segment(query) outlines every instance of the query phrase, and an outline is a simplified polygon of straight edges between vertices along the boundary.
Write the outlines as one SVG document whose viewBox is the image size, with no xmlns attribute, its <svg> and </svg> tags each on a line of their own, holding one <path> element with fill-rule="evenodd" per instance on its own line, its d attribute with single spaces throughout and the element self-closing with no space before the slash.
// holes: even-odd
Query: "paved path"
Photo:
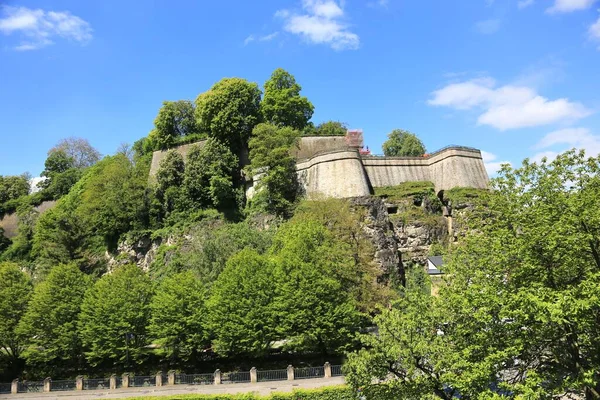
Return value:
<svg viewBox="0 0 600 400">
<path fill-rule="evenodd" d="M 0 399 L 15 400 L 50 400 L 54 399 L 71 400 L 78 400 L 107 399 L 173 395 L 188 394 L 227 394 L 251 392 L 262 395 L 267 395 L 273 392 L 289 392 L 295 389 L 309 389 L 327 386 L 339 385 L 344 383 L 343 377 L 328 378 L 322 378 L 288 381 L 279 381 L 255 383 L 212 385 L 180 385 L 146 388 L 134 388 L 107 390 L 65 391 L 60 392 L 36 393 L 4 394 L 0 395 Z"/>
</svg>

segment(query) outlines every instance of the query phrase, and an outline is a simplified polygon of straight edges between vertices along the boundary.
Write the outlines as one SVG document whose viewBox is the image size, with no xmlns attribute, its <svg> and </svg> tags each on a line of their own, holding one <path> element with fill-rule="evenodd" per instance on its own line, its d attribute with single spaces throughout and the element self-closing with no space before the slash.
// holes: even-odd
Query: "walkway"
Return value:
<svg viewBox="0 0 600 400">
<path fill-rule="evenodd" d="M 50 400 L 54 399 L 73 400 L 109 399 L 124 398 L 177 395 L 184 394 L 228 394 L 252 392 L 256 394 L 267 395 L 273 392 L 289 392 L 295 389 L 310 389 L 322 387 L 339 385 L 344 383 L 344 377 L 335 377 L 333 378 L 321 378 L 287 381 L 260 382 L 251 384 L 249 383 L 214 385 L 176 385 L 146 388 L 134 388 L 107 390 L 68 391 L 41 393 L 1 394 L 0 399 L 13 400 Z"/>
</svg>

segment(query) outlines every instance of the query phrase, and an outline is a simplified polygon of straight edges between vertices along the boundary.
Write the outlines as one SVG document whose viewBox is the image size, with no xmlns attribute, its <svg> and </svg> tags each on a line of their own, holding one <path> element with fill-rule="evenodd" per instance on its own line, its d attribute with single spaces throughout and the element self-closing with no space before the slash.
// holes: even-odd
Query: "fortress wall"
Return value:
<svg viewBox="0 0 600 400">
<path fill-rule="evenodd" d="M 328 197 L 341 198 L 370 195 L 370 191 L 368 182 L 358 151 L 345 150 L 325 154 L 318 155 L 307 160 L 297 163 L 297 168 L 298 178 L 308 198 L 313 198 L 321 196 Z"/>
<path fill-rule="evenodd" d="M 169 150 L 161 150 L 153 152 L 151 165 L 149 175 L 149 179 L 153 180 L 159 168 L 161 162 L 165 157 L 168 151 Z M 174 148 L 173 149 L 183 156 L 184 161 L 187 161 L 187 156 L 192 146 L 197 145 L 201 147 L 204 145 L 205 141 L 203 140 L 197 142 L 181 145 Z"/>
<path fill-rule="evenodd" d="M 457 187 L 488 188 L 488 176 L 479 150 L 455 147 L 442 150 L 428 157 L 363 157 L 363 163 L 372 187 L 394 186 L 404 182 L 413 181 L 430 181 L 434 183 L 436 191 L 449 189 Z"/>
<path fill-rule="evenodd" d="M 428 164 L 427 159 L 423 158 L 393 158 L 387 157 L 383 158 L 373 157 L 365 157 L 362 161 L 372 187 L 396 186 L 404 182 L 415 181 L 432 181 Z"/>
<path fill-rule="evenodd" d="M 292 152 L 299 160 L 311 158 L 319 153 L 341 150 L 347 150 L 348 147 L 345 136 L 307 136 L 300 138 L 298 149 L 293 149 Z"/>
<path fill-rule="evenodd" d="M 0 225 L 4 230 L 4 234 L 7 238 L 11 238 L 15 237 L 18 233 L 18 227 L 19 219 L 16 213 L 12 213 L 4 216 L 0 221 Z M 33 208 L 41 214 L 55 206 L 57 202 L 55 201 L 44 201 L 39 205 Z"/>
<path fill-rule="evenodd" d="M 450 189 L 456 187 L 468 187 L 482 189 L 488 188 L 489 181 L 487 173 L 479 150 L 472 149 L 450 148 L 433 155 L 429 158 L 429 167 L 431 176 L 437 191 Z"/>
</svg>

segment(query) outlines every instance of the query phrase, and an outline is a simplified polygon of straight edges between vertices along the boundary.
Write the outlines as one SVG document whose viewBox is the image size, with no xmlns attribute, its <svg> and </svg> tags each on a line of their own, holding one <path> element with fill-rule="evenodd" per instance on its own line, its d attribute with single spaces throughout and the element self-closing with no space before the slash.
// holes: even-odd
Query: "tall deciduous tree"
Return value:
<svg viewBox="0 0 600 400">
<path fill-rule="evenodd" d="M 45 280 L 36 286 L 28 308 L 18 326 L 18 331 L 25 340 L 29 347 L 22 353 L 30 365 L 59 364 L 70 364 L 76 366 L 83 356 L 81 343 L 78 333 L 77 324 L 81 305 L 85 292 L 91 284 L 90 277 L 81 272 L 75 264 L 65 265 L 54 266 Z"/>
<path fill-rule="evenodd" d="M 285 216 L 290 215 L 299 190 L 295 165 L 295 160 L 290 151 L 297 143 L 299 132 L 288 127 L 282 128 L 269 124 L 260 124 L 254 129 L 252 138 L 249 145 L 251 163 L 249 169 L 255 181 L 255 193 L 250 205 L 255 209 Z"/>
<path fill-rule="evenodd" d="M 183 184 L 185 188 L 187 195 L 192 202 L 202 207 L 213 207 L 223 209 L 235 207 L 236 192 L 234 186 L 234 175 L 238 167 L 238 159 L 227 147 L 211 137 L 206 141 L 202 147 L 195 145 L 189 151 Z"/>
<path fill-rule="evenodd" d="M 180 361 L 191 361 L 198 357 L 199 352 L 207 345 L 208 341 L 206 310 L 205 303 L 207 292 L 203 285 L 193 273 L 188 271 L 166 278 L 160 282 L 150 305 L 151 311 L 151 321 L 148 329 L 150 335 L 161 347 L 160 352 L 173 363 Z"/>
<path fill-rule="evenodd" d="M 7 201 L 16 199 L 29 193 L 30 187 L 27 176 L 26 175 L 16 176 L 0 176 L 0 205 Z"/>
<path fill-rule="evenodd" d="M 300 96 L 301 87 L 296 81 L 294 77 L 285 70 L 278 68 L 272 74 L 269 80 L 266 81 L 264 87 L 265 90 L 263 99 L 261 103 L 261 110 L 264 121 L 279 126 L 285 126 L 300 130 L 304 129 L 312 116 L 314 110 L 314 106 L 306 97 Z"/>
<path fill-rule="evenodd" d="M 194 115 L 194 106 L 192 102 L 187 100 L 180 100 L 178 101 L 164 101 L 154 121 L 155 129 L 151 132 L 150 137 L 156 149 L 165 149 L 173 145 L 179 137 L 190 135 L 198 132 L 196 121 Z"/>
<path fill-rule="evenodd" d="M 31 281 L 28 275 L 21 271 L 18 265 L 13 263 L 5 262 L 0 264 L 0 348 L 3 354 L 9 357 L 11 362 L 16 361 L 21 355 L 24 344 L 23 338 L 17 333 L 17 327 L 20 319 L 26 311 L 32 290 L 32 286 Z"/>
<path fill-rule="evenodd" d="M 255 125 L 261 121 L 260 106 L 261 92 L 257 85 L 240 78 L 225 78 L 218 82 L 208 91 L 199 95 L 196 100 L 196 120 L 200 129 L 230 148 L 234 154 L 238 154 L 240 150 L 244 149 Z"/>
<path fill-rule="evenodd" d="M 152 296 L 152 283 L 146 274 L 135 265 L 127 265 L 121 267 L 109 275 L 104 276 L 93 285 L 86 293 L 81 306 L 81 314 L 79 320 L 79 330 L 87 360 L 93 365 L 98 365 L 105 362 L 130 368 L 134 363 L 139 363 L 143 361 L 145 353 L 145 347 L 148 343 L 147 328 L 150 316 L 150 304 Z"/>
<path fill-rule="evenodd" d="M 62 152 L 70 159 L 72 159 L 72 166 L 76 168 L 86 168 L 91 166 L 100 160 L 101 153 L 92 146 L 87 139 L 74 137 L 68 137 L 70 138 L 63 139 L 55 146 L 49 150 L 48 155 L 50 155 L 55 152 Z"/>
<path fill-rule="evenodd" d="M 388 135 L 388 139 L 382 145 L 385 156 L 405 156 L 416 157 L 423 156 L 426 151 L 425 147 L 419 138 L 411 132 L 399 129 L 395 129 Z"/>
<path fill-rule="evenodd" d="M 252 355 L 257 356 L 264 355 L 272 344 L 277 338 L 277 325 L 274 304 L 276 289 L 273 284 L 273 277 L 274 267 L 272 261 L 250 249 L 245 249 L 228 260 L 225 269 L 214 284 L 211 297 L 208 303 L 210 328 L 215 337 L 213 344 L 218 352 L 225 355 Z"/>
<path fill-rule="evenodd" d="M 550 162 L 532 163 L 526 160 L 520 168 L 504 167 L 492 184 L 493 189 L 465 220 L 469 229 L 459 246 L 452 247 L 445 266 L 446 284 L 431 307 L 421 307 L 413 303 L 414 313 L 384 313 L 378 320 L 380 335 L 366 340 L 371 350 L 350 357 L 350 380 L 357 386 L 390 371 L 402 379 L 389 383 L 389 398 L 397 398 L 408 390 L 420 389 L 422 394 L 435 392 L 438 398 L 450 399 L 453 394 L 466 398 L 497 398 L 501 393 L 516 398 L 556 398 L 567 393 L 587 399 L 600 399 L 599 315 L 600 311 L 600 216 L 597 211 L 600 205 L 600 158 L 586 159 L 583 153 L 567 152 Z"/>
</svg>

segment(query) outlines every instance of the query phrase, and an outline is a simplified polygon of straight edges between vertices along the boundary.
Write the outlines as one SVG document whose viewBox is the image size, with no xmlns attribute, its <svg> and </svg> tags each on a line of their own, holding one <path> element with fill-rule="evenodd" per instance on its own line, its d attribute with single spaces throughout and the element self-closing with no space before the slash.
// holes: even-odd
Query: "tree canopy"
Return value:
<svg viewBox="0 0 600 400">
<path fill-rule="evenodd" d="M 155 128 L 150 134 L 150 138 L 154 145 L 154 149 L 165 149 L 175 144 L 178 138 L 198 133 L 198 129 L 194 115 L 195 111 L 194 104 L 188 100 L 180 100 L 176 101 L 164 101 L 162 106 L 159 110 L 158 114 L 154 121 Z"/>
<path fill-rule="evenodd" d="M 419 138 L 411 132 L 399 129 L 395 129 L 388 135 L 388 139 L 382 145 L 385 156 L 402 156 L 419 157 L 424 155 L 426 151 L 425 147 Z"/>
<path fill-rule="evenodd" d="M 261 118 L 260 111 L 261 92 L 257 84 L 238 78 L 225 78 L 213 85 L 210 90 L 199 95 L 195 101 L 196 107 L 195 114 L 197 123 L 201 131 L 207 132 L 209 136 L 228 146 L 234 154 L 245 148 L 254 126 L 259 123 Z"/>
<path fill-rule="evenodd" d="M 24 345 L 23 336 L 18 333 L 17 328 L 20 318 L 26 311 L 32 290 L 32 284 L 28 275 L 21 271 L 17 264 L 6 262 L 0 263 L 0 349 L 3 351 L 0 357 L 7 356 L 14 362 L 19 358 Z"/>
<path fill-rule="evenodd" d="M 300 96 L 301 87 L 296 81 L 293 75 L 278 67 L 272 74 L 269 80 L 264 83 L 264 95 L 260 105 L 263 121 L 274 125 L 290 127 L 294 129 L 300 130 L 304 129 L 313 114 L 314 108 L 312 104 L 306 97 Z"/>
</svg>

